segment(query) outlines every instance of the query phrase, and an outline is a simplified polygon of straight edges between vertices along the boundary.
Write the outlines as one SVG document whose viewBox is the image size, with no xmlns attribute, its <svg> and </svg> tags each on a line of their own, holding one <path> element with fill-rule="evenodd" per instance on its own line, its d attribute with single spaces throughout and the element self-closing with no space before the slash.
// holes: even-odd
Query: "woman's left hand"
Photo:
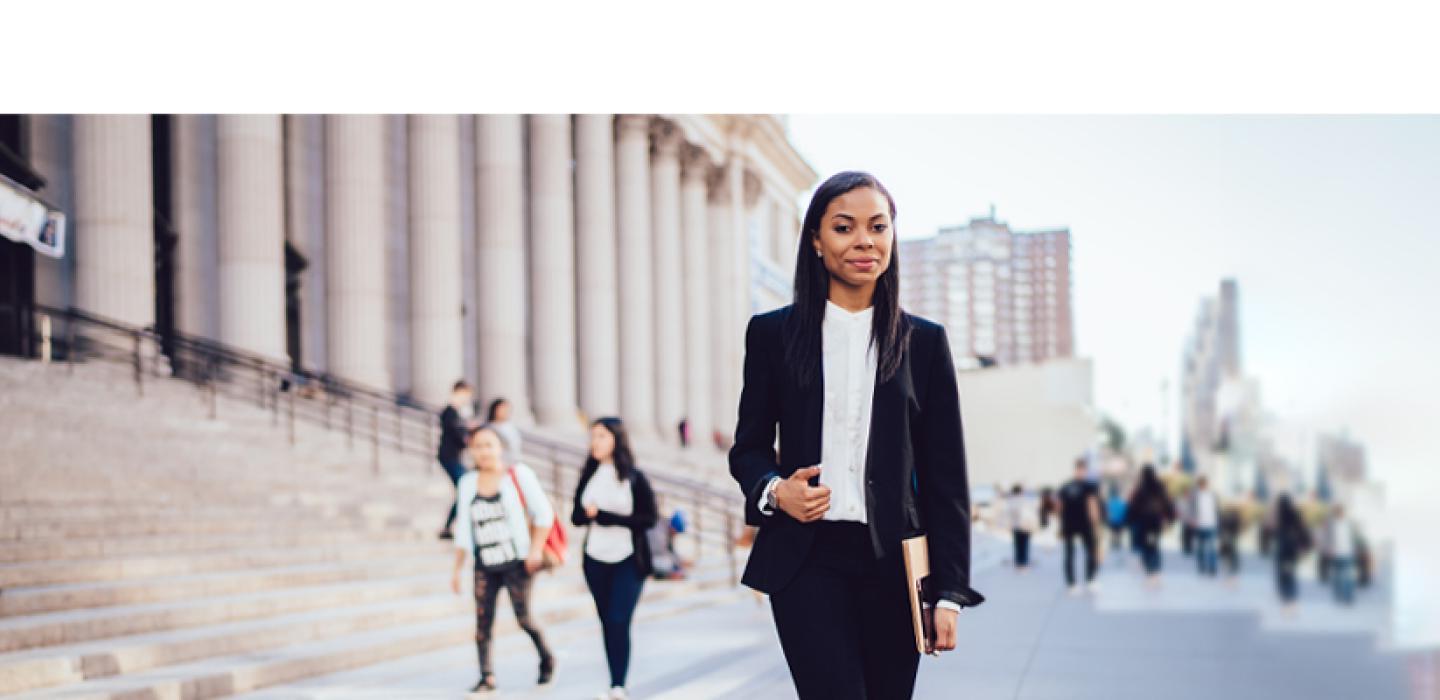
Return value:
<svg viewBox="0 0 1440 700">
<path fill-rule="evenodd" d="M 584 509 L 587 516 L 591 520 L 595 519 L 598 514 L 599 510 L 596 506 L 591 505 L 587 505 Z"/>
<path fill-rule="evenodd" d="M 935 636 L 933 643 L 933 651 L 938 652 L 950 651 L 956 647 L 957 639 L 958 611 L 943 607 L 935 610 L 934 624 Z"/>
<path fill-rule="evenodd" d="M 529 574 L 533 574 L 540 570 L 544 564 L 543 554 L 531 554 L 525 561 L 524 565 L 527 573 Z"/>
</svg>

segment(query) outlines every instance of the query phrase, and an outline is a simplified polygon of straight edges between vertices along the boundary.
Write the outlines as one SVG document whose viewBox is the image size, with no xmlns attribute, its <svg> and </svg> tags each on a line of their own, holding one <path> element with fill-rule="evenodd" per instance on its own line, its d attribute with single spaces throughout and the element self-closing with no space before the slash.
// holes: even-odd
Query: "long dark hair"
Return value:
<svg viewBox="0 0 1440 700">
<path fill-rule="evenodd" d="M 1296 530 L 1304 529 L 1305 525 L 1299 512 L 1289 494 L 1281 494 L 1277 500 L 1276 509 L 1276 516 L 1277 529 L 1283 530 L 1288 528 Z"/>
<path fill-rule="evenodd" d="M 803 222 L 796 261 L 793 308 L 786 331 L 785 359 L 801 385 L 806 386 L 820 374 L 820 336 L 829 291 L 830 275 L 822 259 L 813 253 L 813 242 L 818 236 L 826 209 L 834 199 L 855 189 L 871 188 L 883 195 L 889 204 L 893 237 L 896 206 L 888 190 L 870 173 L 846 170 L 830 177 L 818 187 L 809 204 Z M 900 267 L 898 237 L 891 243 L 889 268 L 878 278 L 874 293 L 871 339 L 877 350 L 878 381 L 890 380 L 900 367 L 911 330 L 900 309 Z"/>
<path fill-rule="evenodd" d="M 602 426 L 609 431 L 614 439 L 615 445 L 613 455 L 613 461 L 618 476 L 621 481 L 628 481 L 635 472 L 636 468 L 627 433 L 622 420 L 617 417 L 602 417 L 593 422 L 592 426 Z M 592 473 L 598 466 L 598 461 L 591 453 L 587 458 L 584 469 L 588 473 Z"/>
<path fill-rule="evenodd" d="M 491 423 L 496 422 L 497 411 L 501 405 L 508 403 L 508 400 L 503 397 L 496 397 L 490 404 L 488 408 L 486 420 Z"/>
</svg>

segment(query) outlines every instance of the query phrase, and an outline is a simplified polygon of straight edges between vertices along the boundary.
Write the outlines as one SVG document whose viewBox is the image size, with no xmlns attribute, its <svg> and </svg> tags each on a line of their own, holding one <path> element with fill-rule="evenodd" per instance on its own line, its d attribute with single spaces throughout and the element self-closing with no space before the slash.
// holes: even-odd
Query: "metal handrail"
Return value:
<svg viewBox="0 0 1440 700">
<path fill-rule="evenodd" d="M 137 392 L 143 395 L 146 375 L 163 376 L 160 352 L 148 353 L 146 347 L 168 347 L 180 367 L 170 366 L 168 375 L 196 384 L 208 406 L 211 419 L 217 417 L 219 394 L 255 400 L 258 406 L 271 412 L 273 425 L 278 428 L 283 418 L 290 443 L 295 444 L 297 419 L 346 433 L 353 448 L 357 440 L 369 442 L 373 471 L 379 472 L 381 450 L 422 458 L 425 470 L 434 468 L 434 447 L 440 435 L 439 407 L 370 386 L 299 367 L 209 339 L 137 326 L 76 308 L 61 309 L 40 304 L 28 305 L 31 330 L 40 328 L 33 315 L 44 314 L 66 320 L 63 353 L 71 368 L 80 356 L 131 363 Z M 642 465 L 659 499 L 693 510 L 697 560 L 704 540 L 719 541 L 731 551 L 731 579 L 738 578 L 732 544 L 737 538 L 742 501 L 738 492 Z M 522 431 L 525 461 L 546 481 L 562 514 L 568 514 L 570 499 L 564 496 L 574 489 L 589 450 L 530 431 Z M 93 334 L 77 334 L 77 325 L 99 331 Z M 116 347 L 115 338 L 124 338 L 126 347 Z"/>
</svg>

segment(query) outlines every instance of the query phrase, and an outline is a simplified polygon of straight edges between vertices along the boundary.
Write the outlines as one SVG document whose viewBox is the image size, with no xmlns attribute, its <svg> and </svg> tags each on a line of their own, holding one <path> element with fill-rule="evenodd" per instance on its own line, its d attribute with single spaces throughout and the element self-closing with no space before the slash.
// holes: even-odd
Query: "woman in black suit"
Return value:
<svg viewBox="0 0 1440 700">
<path fill-rule="evenodd" d="M 867 172 L 842 172 L 825 181 L 814 194 L 804 219 L 796 270 L 794 304 L 752 318 L 747 329 L 743 387 L 730 468 L 744 495 L 746 522 L 759 528 L 742 582 L 770 596 L 779 639 L 799 695 L 803 698 L 910 698 L 919 661 L 913 638 L 900 541 L 921 529 L 928 533 L 933 603 L 938 601 L 933 651 L 954 649 L 958 610 L 984 601 L 969 585 L 970 507 L 956 376 L 944 328 L 904 312 L 899 308 L 899 267 L 893 225 L 896 209 L 889 192 Z"/>
<path fill-rule="evenodd" d="M 658 510 L 653 491 L 643 473 L 636 467 L 625 428 L 619 418 L 607 417 L 595 421 L 591 428 L 591 450 L 577 484 L 571 518 L 573 526 L 587 528 L 583 548 L 583 573 L 600 617 L 610 677 L 610 689 L 598 696 L 607 700 L 626 700 L 625 688 L 630 656 L 630 627 L 645 579 L 652 574 L 652 562 L 647 531 L 657 523 Z"/>
</svg>

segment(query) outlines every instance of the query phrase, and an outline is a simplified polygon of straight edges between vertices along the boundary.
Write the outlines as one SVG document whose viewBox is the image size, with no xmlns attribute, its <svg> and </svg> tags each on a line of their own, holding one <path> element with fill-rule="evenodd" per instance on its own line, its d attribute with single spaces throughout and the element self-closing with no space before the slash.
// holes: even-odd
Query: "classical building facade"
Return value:
<svg viewBox="0 0 1440 700">
<path fill-rule="evenodd" d="M 70 215 L 71 246 L 65 258 L 27 261 L 34 288 L 18 293 L 40 304 L 78 308 L 128 323 L 215 340 L 304 368 L 439 404 L 456 378 L 471 379 L 480 398 L 509 397 L 521 422 L 564 428 L 581 426 L 580 416 L 621 415 L 638 437 L 674 443 L 683 418 L 698 442 L 733 431 L 747 316 L 786 302 L 798 228 L 797 199 L 818 177 L 789 143 L 783 119 L 769 115 L 584 115 L 125 115 L 20 115 L 18 151 L 45 183 L 38 193 Z"/>
</svg>

